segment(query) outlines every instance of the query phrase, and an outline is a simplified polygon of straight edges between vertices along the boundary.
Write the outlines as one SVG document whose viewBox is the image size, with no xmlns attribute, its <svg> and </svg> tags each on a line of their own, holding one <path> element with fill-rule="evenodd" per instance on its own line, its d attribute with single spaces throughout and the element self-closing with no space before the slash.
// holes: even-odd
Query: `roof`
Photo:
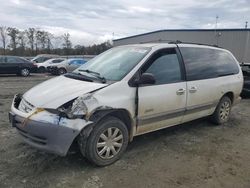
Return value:
<svg viewBox="0 0 250 188">
<path fill-rule="evenodd" d="M 164 30 L 158 30 L 154 31 L 141 34 L 131 36 L 118 39 L 113 40 L 113 41 L 117 41 L 125 39 L 129 39 L 130 38 L 142 36 L 146 35 L 151 34 L 162 32 L 179 32 L 181 31 L 186 32 L 201 31 L 201 32 L 206 31 L 213 31 L 214 33 L 215 29 L 166 29 Z M 250 29 L 246 28 L 248 29 L 242 28 L 244 29 L 240 28 L 231 28 L 226 29 L 216 29 L 216 31 L 250 31 Z"/>
</svg>

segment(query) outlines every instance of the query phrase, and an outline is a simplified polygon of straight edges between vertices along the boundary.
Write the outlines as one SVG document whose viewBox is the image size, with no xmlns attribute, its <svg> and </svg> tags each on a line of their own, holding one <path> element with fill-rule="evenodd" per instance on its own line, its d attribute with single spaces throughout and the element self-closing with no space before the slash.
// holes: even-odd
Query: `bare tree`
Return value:
<svg viewBox="0 0 250 188">
<path fill-rule="evenodd" d="M 6 50 L 7 38 L 7 28 L 3 26 L 1 26 L 0 29 L 0 35 L 2 43 L 3 49 L 3 54 L 5 55 L 6 54 Z"/>
<path fill-rule="evenodd" d="M 25 31 L 28 41 L 29 46 L 30 46 L 32 56 L 34 53 L 34 48 L 36 29 L 34 28 L 29 28 L 29 29 Z"/>
<path fill-rule="evenodd" d="M 54 38 L 53 34 L 52 34 L 48 32 L 45 33 L 46 37 L 46 44 L 47 42 L 46 48 L 48 53 L 50 53 L 50 52 L 53 47 L 52 43 L 52 39 Z"/>
<path fill-rule="evenodd" d="M 25 32 L 24 31 L 20 31 L 18 34 L 18 43 L 21 51 L 21 55 L 24 55 L 26 43 L 26 39 Z"/>
<path fill-rule="evenodd" d="M 68 33 L 64 33 L 63 38 L 64 41 L 63 46 L 64 50 L 65 48 L 66 55 L 68 55 L 70 50 L 72 47 L 72 42 L 70 40 L 70 34 Z"/>
<path fill-rule="evenodd" d="M 8 29 L 7 27 L 7 33 L 10 37 L 10 45 L 9 43 L 10 49 L 11 47 L 14 53 L 15 56 L 16 54 L 17 42 L 17 38 L 20 31 L 16 28 L 9 27 Z"/>
</svg>

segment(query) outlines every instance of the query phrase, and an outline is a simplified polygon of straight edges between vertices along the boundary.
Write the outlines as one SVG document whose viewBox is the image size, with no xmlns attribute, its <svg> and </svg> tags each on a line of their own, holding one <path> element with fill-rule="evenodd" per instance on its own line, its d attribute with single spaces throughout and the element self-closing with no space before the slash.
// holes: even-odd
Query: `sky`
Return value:
<svg viewBox="0 0 250 188">
<path fill-rule="evenodd" d="M 218 14 L 218 28 L 244 28 L 247 20 L 250 29 L 250 0 L 184 0 L 180 1 L 176 0 L 0 0 L 0 26 L 16 27 L 20 29 L 25 29 L 32 27 L 46 30 L 56 35 L 61 35 L 64 33 L 70 33 L 73 44 L 88 45 L 105 41 L 157 30 L 166 29 L 194 29 L 215 28 L 216 18 Z"/>
</svg>

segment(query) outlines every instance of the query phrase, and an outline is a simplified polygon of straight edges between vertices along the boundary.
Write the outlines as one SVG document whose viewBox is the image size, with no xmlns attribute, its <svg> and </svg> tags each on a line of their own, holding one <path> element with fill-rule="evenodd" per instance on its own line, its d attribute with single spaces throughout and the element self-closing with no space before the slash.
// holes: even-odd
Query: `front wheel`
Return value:
<svg viewBox="0 0 250 188">
<path fill-rule="evenodd" d="M 211 118 L 212 122 L 218 125 L 222 124 L 228 121 L 230 115 L 232 104 L 232 103 L 229 97 L 225 96 L 220 100 L 220 101 L 216 108 L 216 109 Z"/>
<path fill-rule="evenodd" d="M 111 116 L 106 118 L 96 125 L 87 140 L 85 156 L 86 156 L 88 160 L 98 166 L 104 166 L 109 165 L 113 163 L 119 159 L 125 151 L 127 147 L 128 143 L 128 130 L 125 124 L 119 119 Z M 81 152 L 83 150 L 80 148 Z M 81 147 L 81 143 L 79 146 Z"/>
</svg>

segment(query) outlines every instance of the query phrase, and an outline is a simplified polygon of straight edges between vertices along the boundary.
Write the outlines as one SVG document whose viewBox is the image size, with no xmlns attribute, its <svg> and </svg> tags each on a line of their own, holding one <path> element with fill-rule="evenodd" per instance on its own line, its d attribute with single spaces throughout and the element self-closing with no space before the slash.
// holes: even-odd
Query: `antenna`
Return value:
<svg viewBox="0 0 250 188">
<path fill-rule="evenodd" d="M 216 16 L 216 20 L 215 27 L 215 32 L 216 44 L 218 47 L 219 40 L 218 42 L 219 36 L 218 32 L 217 34 L 217 29 L 219 16 L 217 14 Z"/>
<path fill-rule="evenodd" d="M 215 29 L 217 32 L 217 28 L 219 16 L 217 15 L 216 16 L 216 20 Z"/>
</svg>

